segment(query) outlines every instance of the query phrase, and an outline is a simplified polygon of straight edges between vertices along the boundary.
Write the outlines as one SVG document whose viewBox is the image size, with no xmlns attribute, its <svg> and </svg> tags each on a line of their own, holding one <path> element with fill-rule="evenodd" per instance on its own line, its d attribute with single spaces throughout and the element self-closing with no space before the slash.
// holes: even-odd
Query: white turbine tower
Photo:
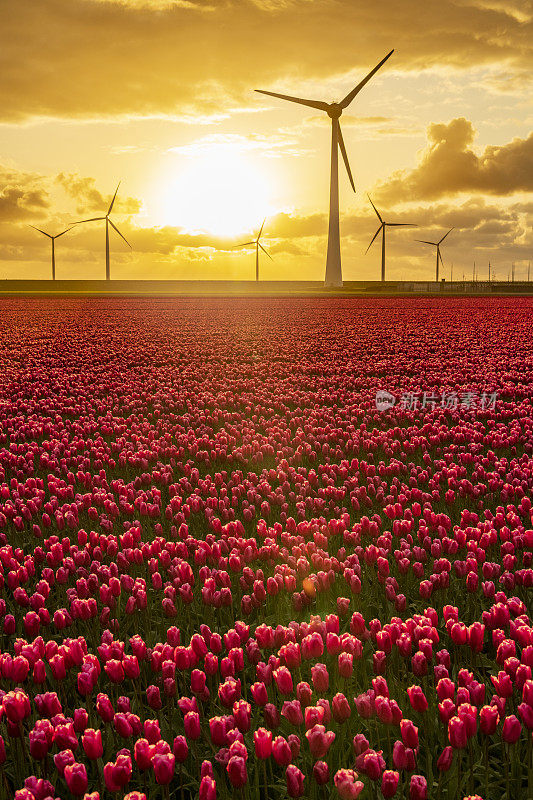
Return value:
<svg viewBox="0 0 533 800">
<path fill-rule="evenodd" d="M 356 192 L 339 122 L 342 113 L 350 104 L 359 92 L 394 52 L 392 49 L 357 86 L 339 103 L 328 103 L 321 101 L 314 101 L 263 90 L 254 90 L 260 93 L 281 99 L 286 100 L 326 112 L 332 121 L 331 159 L 330 202 L 327 258 L 326 262 L 325 287 L 339 287 L 343 285 L 342 276 L 340 242 L 339 219 L 338 155 L 340 149 L 352 188 Z"/>
<path fill-rule="evenodd" d="M 365 253 L 366 254 L 381 231 L 382 235 L 381 271 L 381 281 L 385 281 L 385 271 L 386 261 L 385 257 L 386 251 L 386 227 L 401 227 L 406 226 L 413 227 L 417 227 L 417 224 L 405 223 L 396 223 L 386 222 L 382 217 L 371 199 L 369 195 L 367 195 L 370 202 L 380 222 L 380 225 L 373 237 Z"/>
<path fill-rule="evenodd" d="M 74 224 L 81 224 L 89 222 L 105 220 L 106 224 L 106 280 L 110 280 L 110 262 L 109 239 L 109 224 L 114 229 L 119 236 L 123 239 L 130 249 L 132 249 L 130 244 L 109 217 L 111 212 L 117 195 L 120 181 L 116 189 L 108 210 L 105 216 L 78 221 Z"/>
<path fill-rule="evenodd" d="M 260 242 L 260 240 L 265 222 L 266 222 L 266 217 L 262 224 L 256 239 L 245 243 L 240 244 L 236 246 L 237 248 L 252 245 L 254 245 L 256 249 L 256 281 L 259 281 L 259 248 L 272 260 L 273 260 L 271 256 L 263 246 Z"/>
<path fill-rule="evenodd" d="M 444 240 L 454 228 L 452 227 L 438 242 L 434 242 L 423 240 L 416 240 L 417 242 L 428 244 L 436 247 L 436 277 L 435 279 L 438 283 L 439 277 L 439 259 L 444 267 L 444 264 L 440 250 L 440 246 Z"/>
<path fill-rule="evenodd" d="M 55 240 L 71 230 L 72 226 L 58 234 L 52 235 L 43 230 L 36 227 L 30 224 L 30 227 L 51 239 L 51 253 L 52 275 L 52 280 L 55 280 Z"/>
</svg>

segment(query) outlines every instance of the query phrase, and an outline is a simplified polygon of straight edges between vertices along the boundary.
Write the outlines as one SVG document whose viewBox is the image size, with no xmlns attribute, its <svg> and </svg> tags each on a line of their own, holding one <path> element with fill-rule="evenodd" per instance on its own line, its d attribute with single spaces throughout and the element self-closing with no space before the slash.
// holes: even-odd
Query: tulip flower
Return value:
<svg viewBox="0 0 533 800">
<path fill-rule="evenodd" d="M 332 731 L 327 731 L 323 725 L 315 724 L 312 729 L 306 731 L 306 737 L 308 740 L 310 751 L 314 759 L 320 759 L 324 757 L 328 751 L 335 738 L 335 733 Z"/>
<path fill-rule="evenodd" d="M 216 800 L 216 781 L 210 776 L 206 775 L 201 778 L 199 790 L 199 800 Z"/>
<path fill-rule="evenodd" d="M 260 759 L 268 759 L 272 752 L 272 733 L 265 728 L 259 727 L 254 733 L 254 744 L 256 757 Z"/>
<path fill-rule="evenodd" d="M 467 741 L 467 729 L 463 720 L 457 716 L 453 716 L 448 723 L 448 735 L 451 746 L 455 749 L 462 749 L 466 747 Z"/>
<path fill-rule="evenodd" d="M 381 791 L 385 799 L 393 797 L 397 790 L 400 775 L 399 772 L 391 770 L 386 770 L 382 774 Z"/>
<path fill-rule="evenodd" d="M 415 711 L 422 712 L 422 713 L 428 710 L 428 702 L 420 686 L 414 685 L 407 689 L 408 697 L 412 707 Z"/>
<path fill-rule="evenodd" d="M 152 763 L 156 782 L 161 785 L 168 785 L 173 778 L 175 765 L 175 756 L 171 753 L 166 753 L 164 754 L 155 754 L 152 759 Z"/>
<path fill-rule="evenodd" d="M 503 724 L 502 737 L 504 741 L 510 744 L 515 743 L 520 738 L 521 732 L 521 725 L 519 720 L 514 714 L 509 716 L 505 717 Z"/>
<path fill-rule="evenodd" d="M 80 763 L 74 763 L 72 764 L 67 764 L 64 769 L 64 777 L 68 788 L 71 793 L 76 796 L 80 796 L 84 794 L 88 785 L 87 773 L 84 765 Z"/>
<path fill-rule="evenodd" d="M 317 785 L 324 785 L 328 783 L 330 778 L 329 767 L 327 763 L 320 760 L 316 761 L 313 767 L 313 777 Z"/>
<path fill-rule="evenodd" d="M 348 769 L 339 769 L 334 776 L 334 783 L 341 800 L 355 800 L 363 790 L 364 786 L 363 782 L 358 780 L 358 775 L 354 770 Z"/>
<path fill-rule="evenodd" d="M 226 767 L 230 782 L 234 787 L 239 788 L 245 785 L 248 779 L 245 759 L 241 756 L 234 755 L 230 758 Z"/>
<path fill-rule="evenodd" d="M 89 759 L 96 760 L 102 757 L 103 753 L 102 737 L 101 732 L 102 731 L 89 728 L 87 728 L 82 735 L 82 745 L 86 755 Z"/>
<path fill-rule="evenodd" d="M 289 744 L 285 738 L 280 736 L 274 738 L 272 745 L 272 755 L 277 764 L 283 766 L 287 766 L 292 761 L 292 752 Z"/>
<path fill-rule="evenodd" d="M 287 792 L 290 798 L 296 798 L 302 796 L 304 791 L 304 783 L 305 777 L 304 773 L 293 764 L 289 764 L 286 769 L 286 778 Z"/>
<path fill-rule="evenodd" d="M 425 778 L 420 775 L 412 775 L 410 780 L 409 793 L 409 800 L 427 800 L 428 795 L 427 792 L 427 783 Z"/>
</svg>

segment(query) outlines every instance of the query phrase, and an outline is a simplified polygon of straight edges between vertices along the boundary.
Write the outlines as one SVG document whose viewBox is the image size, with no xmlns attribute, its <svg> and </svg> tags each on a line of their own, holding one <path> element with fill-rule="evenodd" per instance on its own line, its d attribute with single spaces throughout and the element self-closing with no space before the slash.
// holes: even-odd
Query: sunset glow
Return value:
<svg viewBox="0 0 533 800">
<path fill-rule="evenodd" d="M 162 178 L 160 187 L 155 186 L 160 198 L 155 202 L 154 215 L 164 225 L 178 226 L 189 232 L 208 232 L 216 235 L 229 237 L 258 228 L 263 218 L 276 212 L 271 201 L 272 188 L 269 177 L 248 155 L 241 153 L 235 148 L 214 145 L 208 149 L 201 150 L 180 163 L 176 157 L 176 172 Z"/>
<path fill-rule="evenodd" d="M 360 0 L 257 0 L 124 2 L 120 0 L 30 0 L 2 5 L 0 113 L 0 276 L 45 277 L 50 273 L 49 243 L 28 226 L 62 231 L 74 220 L 96 217 L 109 203 L 116 184 L 122 182 L 115 212 L 119 228 L 132 246 L 131 254 L 117 236 L 111 243 L 116 277 L 242 277 L 250 275 L 249 253 L 234 246 L 253 237 L 267 216 L 266 236 L 275 242 L 275 261 L 268 265 L 270 277 L 323 280 L 328 227 L 331 137 L 330 121 L 324 112 L 256 93 L 255 89 L 339 103 L 392 48 L 391 56 L 343 112 L 340 126 L 357 193 L 353 193 L 340 154 L 339 201 L 343 277 L 348 280 L 381 278 L 381 255 L 377 246 L 365 253 L 375 230 L 375 214 L 367 199 L 368 192 L 386 219 L 417 224 L 416 230 L 400 226 L 387 243 L 387 278 L 431 279 L 435 273 L 433 253 L 413 239 L 436 241 L 453 226 L 443 254 L 442 277 L 472 275 L 473 260 L 485 273 L 490 259 L 496 278 L 505 279 L 514 262 L 517 279 L 526 276 L 533 247 L 531 213 L 533 146 L 531 93 L 532 17 L 528 0 L 430 3 L 384 0 L 375 16 Z M 96 225 L 74 228 L 57 243 L 57 276 L 99 277 L 105 268 L 101 230 Z"/>
</svg>

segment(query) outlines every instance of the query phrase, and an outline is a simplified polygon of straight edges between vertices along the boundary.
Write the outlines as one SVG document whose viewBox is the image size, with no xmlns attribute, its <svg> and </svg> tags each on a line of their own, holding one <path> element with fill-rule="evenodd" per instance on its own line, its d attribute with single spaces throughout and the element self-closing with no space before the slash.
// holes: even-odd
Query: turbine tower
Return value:
<svg viewBox="0 0 533 800">
<path fill-rule="evenodd" d="M 415 240 L 421 243 L 429 244 L 436 247 L 436 279 L 437 283 L 439 279 L 439 259 L 444 267 L 444 263 L 440 251 L 440 246 L 444 240 L 454 228 L 452 227 L 438 242 L 434 242 L 423 240 Z"/>
<path fill-rule="evenodd" d="M 371 199 L 369 195 L 367 195 L 370 202 L 380 222 L 380 226 L 374 235 L 364 255 L 366 255 L 381 230 L 382 234 L 382 248 L 381 271 L 381 281 L 385 281 L 385 253 L 386 227 L 412 226 L 416 227 L 416 224 L 406 223 L 394 223 L 386 222 L 381 216 Z"/>
<path fill-rule="evenodd" d="M 255 245 L 256 251 L 256 281 L 259 281 L 259 248 L 272 260 L 273 260 L 270 255 L 260 242 L 260 240 L 265 222 L 266 222 L 266 217 L 262 224 L 256 239 L 245 243 L 240 244 L 236 246 L 237 248 L 251 245 Z"/>
<path fill-rule="evenodd" d="M 343 111 L 347 108 L 359 92 L 394 52 L 392 49 L 371 71 L 340 103 L 330 103 L 310 100 L 263 90 L 254 90 L 263 94 L 304 105 L 327 113 L 332 122 L 331 155 L 330 200 L 327 258 L 326 262 L 325 281 L 325 287 L 343 287 L 342 276 L 340 242 L 339 217 L 338 153 L 340 149 L 352 188 L 355 193 L 355 188 L 339 121 Z"/>
<path fill-rule="evenodd" d="M 70 231 L 73 226 L 71 226 L 65 230 L 60 233 L 53 236 L 45 231 L 34 226 L 30 224 L 30 227 L 51 239 L 51 252 L 52 274 L 52 280 L 55 280 L 55 240 L 69 231 Z"/>
<path fill-rule="evenodd" d="M 110 262 L 109 239 L 109 224 L 131 249 L 133 248 L 109 217 L 113 207 L 118 191 L 120 185 L 120 181 L 116 189 L 108 210 L 105 216 L 103 216 L 79 221 L 73 224 L 81 224 L 89 222 L 105 220 L 106 226 L 106 280 L 110 281 Z"/>
</svg>

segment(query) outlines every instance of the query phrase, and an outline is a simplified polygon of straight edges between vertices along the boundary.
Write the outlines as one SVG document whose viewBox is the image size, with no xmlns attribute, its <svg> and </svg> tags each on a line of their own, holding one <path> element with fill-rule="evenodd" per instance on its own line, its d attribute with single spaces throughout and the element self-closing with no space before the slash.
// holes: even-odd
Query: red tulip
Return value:
<svg viewBox="0 0 533 800">
<path fill-rule="evenodd" d="M 407 689 L 408 696 L 412 707 L 415 711 L 422 712 L 427 711 L 428 707 L 428 702 L 420 686 L 414 685 Z"/>
<path fill-rule="evenodd" d="M 506 743 L 515 743 L 520 738 L 521 732 L 521 723 L 515 715 L 511 715 L 504 718 L 502 733 L 502 737 Z"/>
<path fill-rule="evenodd" d="M 101 732 L 102 731 L 89 728 L 87 728 L 82 735 L 82 746 L 88 758 L 94 760 L 102 757 L 103 753 L 102 737 Z"/>
<path fill-rule="evenodd" d="M 175 757 L 173 753 L 167 753 L 163 754 L 155 754 L 152 759 L 152 763 L 154 771 L 156 782 L 161 785 L 168 785 L 173 778 L 175 765 Z"/>
<path fill-rule="evenodd" d="M 467 730 L 464 722 L 457 716 L 453 716 L 448 723 L 448 735 L 451 746 L 455 749 L 463 749 L 467 743 Z"/>
<path fill-rule="evenodd" d="M 185 762 L 188 756 L 189 750 L 186 738 L 183 736 L 179 735 L 174 738 L 173 747 L 173 753 L 176 762 L 180 764 Z"/>
<path fill-rule="evenodd" d="M 278 736 L 273 740 L 272 747 L 272 754 L 276 763 L 282 766 L 287 766 L 292 761 L 292 753 L 289 744 L 284 737 Z"/>
<path fill-rule="evenodd" d="M 313 777 L 317 785 L 324 785 L 328 783 L 330 778 L 329 767 L 327 763 L 320 760 L 316 761 L 313 767 Z"/>
<path fill-rule="evenodd" d="M 446 746 L 443 750 L 437 761 L 437 768 L 442 772 L 449 770 L 453 761 L 453 755 L 454 751 L 452 746 Z"/>
<path fill-rule="evenodd" d="M 202 778 L 200 782 L 199 793 L 199 800 L 216 800 L 216 783 L 214 779 L 210 776 L 207 775 Z"/>
<path fill-rule="evenodd" d="M 355 800 L 364 788 L 364 783 L 358 780 L 357 781 L 358 775 L 354 770 L 348 769 L 339 769 L 334 776 L 334 783 L 341 800 Z"/>
<path fill-rule="evenodd" d="M 335 738 L 335 733 L 332 731 L 327 731 L 323 725 L 317 724 L 310 729 L 306 731 L 306 738 L 308 739 L 310 751 L 314 759 L 321 759 L 328 751 Z"/>
<path fill-rule="evenodd" d="M 399 772 L 391 770 L 385 770 L 382 775 L 381 790 L 384 798 L 388 798 L 393 797 L 397 790 L 399 779 Z"/>
<path fill-rule="evenodd" d="M 71 793 L 77 796 L 80 796 L 84 794 L 88 785 L 87 773 L 84 765 L 79 763 L 65 765 L 64 772 L 64 777 L 68 788 Z"/>
<path fill-rule="evenodd" d="M 427 784 L 426 780 L 423 776 L 419 775 L 412 775 L 410 780 L 409 795 L 409 800 L 427 800 Z"/>
<path fill-rule="evenodd" d="M 303 772 L 294 765 L 293 764 L 289 764 L 286 769 L 286 778 L 287 792 L 289 797 L 296 798 L 302 796 L 304 791 L 304 786 L 303 786 L 305 777 Z"/>
<path fill-rule="evenodd" d="M 272 752 L 272 733 L 265 728 L 259 727 L 254 733 L 254 744 L 256 757 L 260 759 L 268 759 Z"/>
<path fill-rule="evenodd" d="M 237 788 L 244 786 L 248 779 L 245 759 L 241 756 L 234 755 L 230 758 L 226 767 L 231 785 Z"/>
</svg>

